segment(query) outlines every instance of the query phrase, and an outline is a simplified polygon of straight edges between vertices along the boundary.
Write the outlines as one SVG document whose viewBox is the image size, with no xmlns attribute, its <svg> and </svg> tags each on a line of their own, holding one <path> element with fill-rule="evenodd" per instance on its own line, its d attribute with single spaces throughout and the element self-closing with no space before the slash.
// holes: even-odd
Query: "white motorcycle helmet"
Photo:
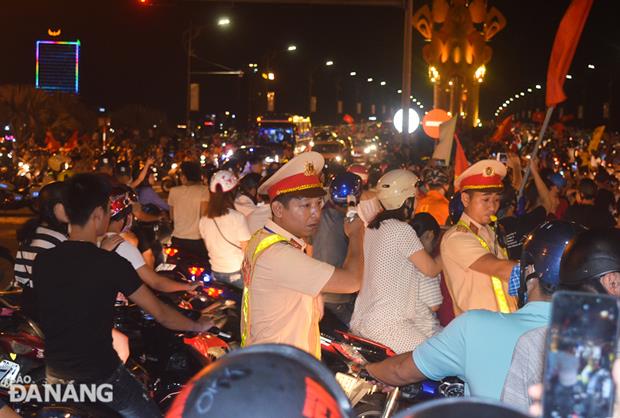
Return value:
<svg viewBox="0 0 620 418">
<path fill-rule="evenodd" d="M 216 193 L 218 184 L 221 188 L 222 192 L 228 192 L 234 189 L 238 184 L 238 180 L 235 174 L 230 171 L 226 170 L 220 170 L 214 173 L 210 181 L 210 192 Z"/>
<path fill-rule="evenodd" d="M 386 210 L 392 210 L 399 209 L 407 199 L 416 196 L 417 189 L 418 177 L 410 171 L 403 169 L 397 169 L 388 172 L 381 177 L 378 182 L 376 187 L 378 200 Z"/>
</svg>

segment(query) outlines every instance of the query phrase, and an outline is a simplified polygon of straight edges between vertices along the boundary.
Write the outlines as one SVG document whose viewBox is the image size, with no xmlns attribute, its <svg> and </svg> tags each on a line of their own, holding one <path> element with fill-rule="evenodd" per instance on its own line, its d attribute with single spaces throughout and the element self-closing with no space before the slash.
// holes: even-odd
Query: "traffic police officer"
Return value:
<svg viewBox="0 0 620 418">
<path fill-rule="evenodd" d="M 293 345 L 320 358 L 320 337 L 318 325 L 321 313 L 319 297 L 321 292 L 340 293 L 354 293 L 360 289 L 363 266 L 362 240 L 363 224 L 359 219 L 345 223 L 345 232 L 349 238 L 348 253 L 342 269 L 314 259 L 305 253 L 307 241 L 318 229 L 325 192 L 319 179 L 320 171 L 324 165 L 324 158 L 317 152 L 307 152 L 299 155 L 291 160 L 260 186 L 258 194 L 269 195 L 273 218 L 252 236 L 245 252 L 242 270 L 244 285 L 241 326 L 242 330 L 242 346 L 263 343 L 281 343 Z"/>
<path fill-rule="evenodd" d="M 498 210 L 503 186 L 502 181 L 506 174 L 506 168 L 501 162 L 493 160 L 482 160 L 465 170 L 455 181 L 455 187 L 461 194 L 464 211 L 459 220 L 444 236 L 441 243 L 441 254 L 444 266 L 444 272 L 447 286 L 452 297 L 455 315 L 474 309 L 483 309 L 500 312 L 513 312 L 517 307 L 516 298 L 508 295 L 508 283 L 516 261 L 509 261 L 505 250 L 499 243 L 493 225 L 496 220 L 495 215 Z"/>
</svg>

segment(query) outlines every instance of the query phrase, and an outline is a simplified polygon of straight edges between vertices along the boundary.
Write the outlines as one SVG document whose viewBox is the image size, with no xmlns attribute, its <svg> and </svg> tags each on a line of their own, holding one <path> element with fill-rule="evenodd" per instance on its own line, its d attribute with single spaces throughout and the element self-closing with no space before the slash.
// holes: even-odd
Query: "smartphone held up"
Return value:
<svg viewBox="0 0 620 418">
<path fill-rule="evenodd" d="M 557 292 L 553 298 L 551 324 L 547 335 L 545 364 L 543 378 L 544 387 L 543 402 L 543 418 L 607 418 L 612 416 L 615 394 L 615 385 L 612 378 L 612 367 L 618 348 L 618 330 L 619 306 L 617 298 L 605 295 L 570 292 Z"/>
</svg>

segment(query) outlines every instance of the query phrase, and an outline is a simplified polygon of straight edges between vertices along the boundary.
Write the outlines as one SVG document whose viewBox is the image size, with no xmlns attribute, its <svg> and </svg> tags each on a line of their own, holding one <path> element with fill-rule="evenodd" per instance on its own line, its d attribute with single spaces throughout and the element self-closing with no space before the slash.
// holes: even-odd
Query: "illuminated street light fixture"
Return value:
<svg viewBox="0 0 620 418">
<path fill-rule="evenodd" d="M 522 92 L 521 91 L 520 96 L 524 97 L 522 96 L 525 96 L 525 94 L 526 93 Z"/>
<path fill-rule="evenodd" d="M 333 66 L 334 64 L 334 62 L 330 60 L 326 61 L 325 65 L 328 66 Z"/>
<path fill-rule="evenodd" d="M 358 74 L 354 71 L 352 71 L 351 73 L 350 71 L 350 76 L 355 76 Z"/>
<path fill-rule="evenodd" d="M 588 67 L 588 69 L 595 69 L 595 66 L 592 64 L 590 64 L 586 67 Z"/>
<path fill-rule="evenodd" d="M 513 102 L 514 100 L 515 99 L 511 97 L 510 100 L 510 102 Z"/>
<path fill-rule="evenodd" d="M 532 93 L 534 91 L 530 88 L 527 89 L 528 93 Z"/>
<path fill-rule="evenodd" d="M 515 97 L 516 98 L 518 99 L 520 97 L 519 94 L 516 94 Z"/>
<path fill-rule="evenodd" d="M 367 82 L 369 82 L 369 83 L 373 81 L 373 78 L 369 78 L 368 77 Z"/>
<path fill-rule="evenodd" d="M 267 75 L 268 79 L 269 80 L 271 81 L 275 80 L 275 74 L 273 72 L 269 72 Z"/>
<path fill-rule="evenodd" d="M 381 86 L 385 86 L 387 83 L 385 81 L 381 81 L 380 84 Z"/>
<path fill-rule="evenodd" d="M 297 46 L 295 45 L 289 45 L 287 48 L 288 51 L 291 52 L 292 52 L 297 50 Z"/>
<path fill-rule="evenodd" d="M 543 87 L 542 86 L 538 84 L 534 87 L 539 90 Z"/>
<path fill-rule="evenodd" d="M 227 17 L 220 17 L 218 20 L 217 25 L 222 27 L 226 27 L 230 25 L 231 22 L 229 18 Z"/>
<path fill-rule="evenodd" d="M 567 74 L 566 77 L 566 79 L 572 79 L 573 78 L 571 74 Z"/>
<path fill-rule="evenodd" d="M 397 92 L 397 94 L 402 94 L 402 90 L 400 89 L 398 89 Z"/>
</svg>

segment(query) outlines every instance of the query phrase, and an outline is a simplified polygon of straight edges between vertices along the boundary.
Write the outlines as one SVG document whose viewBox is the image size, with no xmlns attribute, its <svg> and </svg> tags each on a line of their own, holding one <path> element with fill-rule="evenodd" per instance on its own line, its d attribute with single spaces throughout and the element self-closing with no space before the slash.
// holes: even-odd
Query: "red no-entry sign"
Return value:
<svg viewBox="0 0 620 418">
<path fill-rule="evenodd" d="M 435 139 L 439 139 L 439 126 L 443 123 L 447 121 L 451 118 L 445 110 L 439 109 L 433 109 L 425 115 L 422 122 L 422 126 L 425 133 L 430 137 Z"/>
</svg>

